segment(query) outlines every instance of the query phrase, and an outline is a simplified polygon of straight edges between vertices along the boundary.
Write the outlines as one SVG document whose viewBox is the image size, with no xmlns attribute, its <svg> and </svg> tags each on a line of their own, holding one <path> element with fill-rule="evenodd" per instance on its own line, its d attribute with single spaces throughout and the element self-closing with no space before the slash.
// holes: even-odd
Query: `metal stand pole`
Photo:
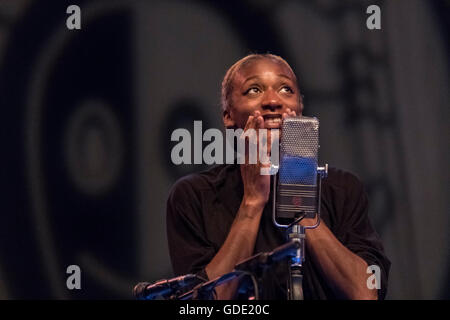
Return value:
<svg viewBox="0 0 450 320">
<path fill-rule="evenodd" d="M 305 228 L 298 224 L 296 224 L 288 229 L 288 236 L 289 240 L 296 239 L 300 242 L 300 245 L 296 252 L 295 256 L 291 257 L 291 260 L 289 268 L 290 271 L 289 276 L 288 299 L 291 300 L 304 300 L 303 291 L 303 277 L 302 270 L 304 258 L 305 232 Z"/>
<path fill-rule="evenodd" d="M 276 193 L 277 191 L 275 178 L 273 182 L 273 222 L 278 227 L 287 228 L 287 235 L 288 241 L 291 241 L 296 238 L 300 243 L 300 245 L 296 252 L 295 256 L 291 258 L 289 266 L 289 275 L 287 289 L 288 287 L 288 300 L 304 300 L 303 287 L 303 265 L 305 258 L 305 231 L 308 229 L 313 229 L 318 227 L 320 223 L 321 186 L 322 179 L 326 177 L 328 173 L 328 164 L 324 164 L 326 166 L 317 168 L 318 178 L 318 203 L 317 207 L 316 224 L 309 226 L 302 226 L 298 223 L 304 218 L 304 215 L 296 220 L 295 222 L 289 225 L 281 225 L 277 223 L 275 218 L 276 208 Z"/>
</svg>

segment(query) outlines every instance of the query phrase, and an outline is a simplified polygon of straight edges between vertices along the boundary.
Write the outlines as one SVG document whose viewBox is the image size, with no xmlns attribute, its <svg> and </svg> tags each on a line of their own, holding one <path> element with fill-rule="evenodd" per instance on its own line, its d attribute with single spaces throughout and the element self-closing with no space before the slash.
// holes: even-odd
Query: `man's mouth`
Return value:
<svg viewBox="0 0 450 320">
<path fill-rule="evenodd" d="M 263 115 L 264 123 L 264 127 L 269 129 L 276 128 L 280 128 L 282 121 L 282 116 L 279 114 L 266 114 L 268 115 Z"/>
</svg>

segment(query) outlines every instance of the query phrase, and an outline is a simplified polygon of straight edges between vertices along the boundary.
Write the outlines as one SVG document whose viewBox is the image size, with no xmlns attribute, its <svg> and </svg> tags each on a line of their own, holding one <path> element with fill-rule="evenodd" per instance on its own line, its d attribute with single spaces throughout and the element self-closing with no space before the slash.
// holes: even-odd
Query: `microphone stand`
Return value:
<svg viewBox="0 0 450 320">
<path fill-rule="evenodd" d="M 171 300 L 173 300 L 183 292 L 186 292 L 185 288 L 191 288 L 195 285 L 201 281 L 206 281 L 198 275 L 190 274 L 185 274 L 187 275 L 180 276 L 170 279 L 164 279 L 157 281 L 153 283 L 142 282 L 137 284 L 133 289 L 133 294 L 137 300 L 152 300 L 160 298 Z"/>
<path fill-rule="evenodd" d="M 212 294 L 216 286 L 227 282 L 239 276 L 240 271 L 233 271 L 217 278 L 200 284 L 190 291 L 183 294 L 176 299 L 180 300 L 212 300 Z"/>
<path fill-rule="evenodd" d="M 320 223 L 321 192 L 321 180 L 326 177 L 328 172 L 328 163 L 323 167 L 317 167 L 318 179 L 318 204 L 315 224 L 310 226 L 302 226 L 298 223 L 305 217 L 305 213 L 289 225 L 281 225 L 277 223 L 275 218 L 276 206 L 276 183 L 275 178 L 273 184 L 273 220 L 275 225 L 279 227 L 287 228 L 287 237 L 290 241 L 295 240 L 299 241 L 300 245 L 296 252 L 295 256 L 291 258 L 289 266 L 288 291 L 288 300 L 304 300 L 303 287 L 303 265 L 305 258 L 305 231 L 308 229 L 313 229 L 318 227 Z"/>
<path fill-rule="evenodd" d="M 255 300 L 259 299 L 261 287 L 261 279 L 264 271 L 273 264 L 289 257 L 295 256 L 297 251 L 300 247 L 301 243 L 298 239 L 293 238 L 292 240 L 276 248 L 270 252 L 262 252 L 254 255 L 242 261 L 236 265 L 233 271 L 217 278 L 200 284 L 190 291 L 179 296 L 175 299 L 182 300 L 198 299 L 203 300 L 211 300 L 213 292 L 216 286 L 223 284 L 241 275 L 250 275 L 254 281 Z"/>
<path fill-rule="evenodd" d="M 290 241 L 276 248 L 270 252 L 262 252 L 248 258 L 244 260 L 235 266 L 235 270 L 240 270 L 248 274 L 253 275 L 252 277 L 255 294 L 254 299 L 258 300 L 261 295 L 262 285 L 262 281 L 265 271 L 275 263 L 280 261 L 286 258 L 290 258 L 296 256 L 298 250 L 302 244 L 299 239 L 293 238 Z"/>
</svg>

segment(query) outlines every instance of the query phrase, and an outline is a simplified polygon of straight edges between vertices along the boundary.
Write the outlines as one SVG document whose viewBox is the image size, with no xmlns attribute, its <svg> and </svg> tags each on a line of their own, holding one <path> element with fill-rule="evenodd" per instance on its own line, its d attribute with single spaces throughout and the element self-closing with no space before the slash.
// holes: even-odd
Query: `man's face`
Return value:
<svg viewBox="0 0 450 320">
<path fill-rule="evenodd" d="M 223 115 L 224 123 L 226 127 L 231 127 L 244 128 L 249 116 L 256 111 L 260 112 L 264 119 L 264 127 L 268 129 L 275 128 L 280 128 L 283 114 L 289 109 L 296 112 L 297 116 L 301 114 L 303 107 L 300 102 L 299 94 L 294 76 L 291 71 L 286 65 L 267 59 L 258 59 L 241 68 L 234 77 L 232 85 L 233 89 L 231 93 L 231 106 Z"/>
</svg>

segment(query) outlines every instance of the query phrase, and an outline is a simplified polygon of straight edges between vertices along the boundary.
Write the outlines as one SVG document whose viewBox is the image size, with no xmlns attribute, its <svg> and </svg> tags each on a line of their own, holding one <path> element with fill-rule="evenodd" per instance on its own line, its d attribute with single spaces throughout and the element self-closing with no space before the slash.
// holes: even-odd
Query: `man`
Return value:
<svg viewBox="0 0 450 320">
<path fill-rule="evenodd" d="M 167 203 L 167 227 L 169 246 L 173 267 L 176 274 L 197 273 L 208 279 L 213 279 L 231 271 L 237 263 L 258 252 L 269 251 L 286 242 L 284 231 L 274 226 L 271 220 L 270 176 L 261 174 L 262 163 L 246 164 L 239 165 L 219 165 L 207 171 L 180 179 L 173 187 Z M 368 218 L 368 199 L 361 182 L 350 173 L 330 168 L 327 178 L 323 180 L 321 210 L 322 222 L 318 228 L 306 231 L 306 252 L 303 287 L 305 299 L 381 299 L 385 297 L 390 263 L 384 254 L 382 245 Z M 235 63 L 226 73 L 222 85 L 223 122 L 226 128 L 259 129 L 280 129 L 281 120 L 289 116 L 302 115 L 303 105 L 296 76 L 286 61 L 275 55 L 248 55 Z M 263 290 L 265 299 L 286 299 L 287 263 L 280 263 L 265 277 Z M 368 265 L 378 265 L 381 271 L 381 290 L 372 289 L 367 286 Z M 229 299 L 235 295 L 236 283 L 232 282 L 217 289 L 218 299 Z M 303 219 L 301 224 L 311 225 L 310 219 Z"/>
</svg>

